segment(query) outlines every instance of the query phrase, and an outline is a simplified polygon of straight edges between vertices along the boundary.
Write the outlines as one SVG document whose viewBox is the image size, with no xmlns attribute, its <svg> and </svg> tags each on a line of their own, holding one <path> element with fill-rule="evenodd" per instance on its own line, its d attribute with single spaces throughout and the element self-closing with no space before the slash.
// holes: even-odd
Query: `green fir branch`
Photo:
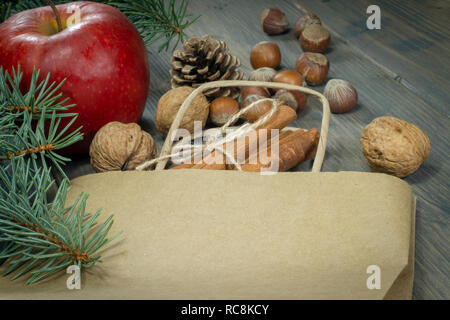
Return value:
<svg viewBox="0 0 450 320">
<path fill-rule="evenodd" d="M 120 234 L 110 238 L 106 238 L 113 223 L 112 215 L 100 226 L 96 227 L 96 221 L 100 212 L 90 215 L 85 210 L 87 196 L 82 194 L 78 198 L 71 206 L 65 207 L 65 201 L 68 190 L 68 180 L 63 180 L 53 201 L 47 203 L 47 192 L 54 182 L 51 178 L 49 169 L 40 168 L 21 157 L 12 160 L 6 167 L 0 165 L 0 242 L 7 241 L 8 245 L 0 252 L 0 259 L 9 258 L 4 276 L 10 275 L 13 281 L 28 273 L 32 274 L 25 283 L 30 284 L 74 264 L 82 268 L 88 268 L 101 261 L 98 251 Z"/>
<path fill-rule="evenodd" d="M 98 2 L 114 6 L 123 12 L 133 23 L 140 33 L 146 45 L 150 45 L 159 41 L 158 51 L 169 49 L 171 42 L 176 41 L 172 48 L 175 49 L 179 43 L 184 41 L 185 35 L 185 30 L 199 19 L 199 16 L 194 17 L 186 12 L 190 0 L 92 0 L 89 1 Z M 0 3 L 0 22 L 2 22 L 15 13 L 25 10 L 48 5 L 44 0 L 7 0 Z M 54 0 L 54 4 L 62 4 L 72 2 L 74 0 Z"/>
<path fill-rule="evenodd" d="M 0 162 L 19 156 L 29 155 L 36 160 L 40 154 L 41 160 L 48 159 L 65 176 L 61 166 L 70 160 L 54 152 L 82 140 L 81 128 L 76 129 L 69 133 L 71 127 L 75 120 L 77 115 L 73 113 L 63 113 L 75 105 L 65 105 L 68 99 L 61 99 L 62 94 L 58 92 L 64 81 L 58 84 L 54 82 L 50 83 L 50 73 L 41 82 L 39 78 L 40 72 L 35 70 L 32 75 L 28 90 L 24 95 L 20 89 L 23 76 L 19 65 L 17 72 L 13 68 L 11 76 L 0 67 Z M 61 120 L 67 117 L 72 117 L 68 124 L 61 128 Z"/>
<path fill-rule="evenodd" d="M 114 0 L 109 3 L 115 6 L 123 12 L 135 25 L 140 32 L 145 44 L 150 45 L 164 38 L 157 50 L 168 50 L 171 42 L 176 39 L 176 43 L 173 47 L 174 50 L 178 44 L 184 40 L 185 35 L 184 30 L 198 20 L 199 16 L 189 20 L 192 16 L 187 13 L 188 1 L 184 0 L 179 1 L 180 3 L 176 6 L 176 0 L 148 0 L 144 1 L 132 0 Z"/>
<path fill-rule="evenodd" d="M 61 167 L 71 159 L 63 157 L 55 152 L 83 139 L 79 128 L 70 132 L 77 115 L 66 111 L 74 105 L 65 105 L 68 99 L 61 99 L 60 88 L 64 81 L 58 84 L 50 81 L 50 74 L 42 78 L 39 71 L 34 70 L 26 93 L 21 92 L 23 75 L 19 67 L 10 74 L 0 67 L 0 261 L 7 259 L 4 276 L 10 276 L 12 281 L 28 274 L 27 284 L 34 283 L 74 264 L 82 268 L 87 268 L 102 260 L 98 251 L 116 237 L 108 238 L 108 234 L 113 222 L 111 215 L 102 225 L 98 226 L 97 222 L 100 212 L 90 215 L 85 210 L 87 196 L 82 194 L 78 198 L 71 206 L 66 206 L 65 202 L 69 188 L 69 181 Z M 49 201 L 49 190 L 56 184 L 51 174 L 52 167 L 56 167 L 64 177 L 53 200 Z M 61 126 L 61 120 L 71 117 L 66 125 Z"/>
</svg>

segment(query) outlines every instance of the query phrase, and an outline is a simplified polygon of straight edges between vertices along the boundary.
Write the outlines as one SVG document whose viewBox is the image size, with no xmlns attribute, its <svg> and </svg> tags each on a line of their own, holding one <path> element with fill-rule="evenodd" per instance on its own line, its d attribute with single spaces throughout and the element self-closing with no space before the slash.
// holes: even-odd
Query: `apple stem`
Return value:
<svg viewBox="0 0 450 320">
<path fill-rule="evenodd" d="M 52 9 L 56 18 L 58 30 L 58 32 L 61 32 L 62 30 L 62 25 L 59 13 L 53 1 L 51 0 L 45 0 Z"/>
</svg>

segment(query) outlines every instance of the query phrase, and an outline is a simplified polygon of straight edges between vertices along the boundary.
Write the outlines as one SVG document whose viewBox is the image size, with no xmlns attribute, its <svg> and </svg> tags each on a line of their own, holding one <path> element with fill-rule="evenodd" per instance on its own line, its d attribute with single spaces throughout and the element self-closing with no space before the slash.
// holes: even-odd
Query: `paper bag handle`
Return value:
<svg viewBox="0 0 450 320">
<path fill-rule="evenodd" d="M 161 160 L 157 163 L 155 170 L 163 170 L 165 167 L 169 159 L 164 157 L 171 153 L 173 142 L 171 138 L 174 132 L 178 129 L 187 110 L 198 94 L 212 88 L 235 87 L 264 87 L 276 89 L 283 89 L 297 91 L 314 96 L 322 103 L 322 120 L 320 132 L 320 138 L 312 169 L 312 172 L 320 172 L 324 158 L 326 148 L 330 117 L 330 109 L 328 100 L 320 93 L 314 90 L 307 88 L 289 84 L 272 82 L 271 82 L 237 80 L 224 80 L 220 81 L 215 81 L 204 83 L 193 91 L 185 100 L 181 106 L 172 123 L 160 153 Z"/>
</svg>

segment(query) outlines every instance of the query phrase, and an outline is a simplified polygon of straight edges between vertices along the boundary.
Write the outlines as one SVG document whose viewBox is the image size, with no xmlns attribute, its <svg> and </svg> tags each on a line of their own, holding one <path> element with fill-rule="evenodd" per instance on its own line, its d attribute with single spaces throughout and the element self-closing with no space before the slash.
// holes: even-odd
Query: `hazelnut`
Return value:
<svg viewBox="0 0 450 320">
<path fill-rule="evenodd" d="M 360 142 L 363 154 L 370 168 L 375 171 L 390 174 L 402 178 L 407 176 L 416 171 L 424 162 L 429 155 L 431 147 L 428 136 L 418 126 L 403 120 L 394 117 L 384 116 L 375 119 L 362 130 Z"/>
<path fill-rule="evenodd" d="M 166 136 L 174 119 L 183 102 L 195 89 L 186 85 L 181 87 L 173 88 L 167 92 L 159 99 L 156 112 L 155 121 L 157 129 Z M 192 134 L 194 130 L 194 121 L 201 121 L 203 129 L 208 118 L 209 110 L 209 104 L 205 96 L 200 93 L 195 98 L 187 110 L 181 122 L 180 127 L 186 129 Z"/>
<path fill-rule="evenodd" d="M 269 82 L 273 81 L 273 77 L 275 76 L 277 72 L 275 69 L 268 67 L 264 67 L 254 70 L 250 75 L 249 80 L 254 81 L 260 81 Z"/>
<path fill-rule="evenodd" d="M 239 111 L 239 105 L 237 101 L 230 97 L 220 97 L 215 99 L 211 102 L 209 115 L 211 120 L 215 125 L 220 126 L 224 125 L 231 117 Z"/>
<path fill-rule="evenodd" d="M 282 33 L 286 31 L 289 23 L 285 15 L 281 10 L 274 8 L 267 8 L 262 11 L 261 18 L 261 24 L 264 32 L 269 35 L 273 35 Z"/>
<path fill-rule="evenodd" d="M 90 161 L 92 166 L 96 172 L 127 170 L 132 170 L 142 163 L 152 159 L 156 156 L 157 149 L 153 139 L 150 134 L 142 130 L 138 124 L 132 123 L 127 124 L 114 121 L 103 126 L 95 135 L 91 143 L 89 152 L 90 156 Z"/>
<path fill-rule="evenodd" d="M 328 99 L 330 106 L 331 111 L 334 113 L 343 113 L 347 112 L 351 110 L 355 107 L 357 103 L 358 97 L 357 93 L 355 89 L 348 81 L 337 79 L 332 79 L 327 82 L 324 91 L 324 96 Z"/>
<path fill-rule="evenodd" d="M 285 83 L 290 84 L 301 86 L 303 85 L 303 79 L 301 74 L 294 70 L 285 70 L 276 74 L 273 80 L 273 82 Z M 276 92 L 279 89 L 275 89 Z"/>
<path fill-rule="evenodd" d="M 263 101 L 259 103 L 258 103 L 242 115 L 242 116 L 246 121 L 251 122 L 251 123 L 256 121 L 262 116 L 271 110 L 272 106 L 272 102 L 270 101 Z M 249 95 L 244 101 L 241 107 L 241 109 L 245 108 L 246 107 L 257 100 L 264 99 L 265 97 L 257 95 Z"/>
<path fill-rule="evenodd" d="M 307 100 L 307 96 L 301 92 L 297 91 L 281 89 L 277 91 L 274 97 L 278 100 L 280 100 L 284 104 L 289 106 L 295 110 L 295 111 L 300 112 L 304 110 L 306 106 Z"/>
<path fill-rule="evenodd" d="M 250 95 L 256 95 L 254 94 L 261 96 L 265 98 L 269 98 L 271 95 L 268 89 L 263 87 L 242 87 L 240 93 L 241 94 L 240 99 L 241 102 L 245 101 L 246 98 Z"/>
<path fill-rule="evenodd" d="M 256 69 L 263 67 L 267 67 L 276 68 L 280 65 L 281 61 L 281 53 L 279 48 L 277 44 L 273 42 L 264 41 L 257 44 L 251 49 L 250 56 L 250 61 L 253 68 Z"/>
<path fill-rule="evenodd" d="M 298 38 L 302 35 L 301 34 L 305 28 L 307 26 L 311 24 L 321 24 L 321 21 L 317 15 L 311 12 L 310 12 L 300 16 L 296 22 L 293 28 L 294 35 Z"/>
<path fill-rule="evenodd" d="M 322 25 L 318 24 L 310 24 L 304 29 L 300 37 L 300 43 L 302 48 L 304 52 L 323 52 L 328 47 L 330 40 L 330 34 Z"/>
<path fill-rule="evenodd" d="M 304 76 L 306 82 L 310 85 L 318 85 L 322 83 L 326 79 L 329 69 L 329 61 L 324 55 L 320 53 L 316 53 L 306 52 L 299 56 L 296 63 L 295 67 L 298 72 Z"/>
</svg>

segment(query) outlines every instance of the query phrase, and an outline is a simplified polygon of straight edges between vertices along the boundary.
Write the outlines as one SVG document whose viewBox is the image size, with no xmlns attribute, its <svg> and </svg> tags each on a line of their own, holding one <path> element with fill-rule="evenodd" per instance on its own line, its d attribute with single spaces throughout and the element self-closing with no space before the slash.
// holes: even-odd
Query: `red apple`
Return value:
<svg viewBox="0 0 450 320">
<path fill-rule="evenodd" d="M 0 63 L 7 71 L 20 64 L 24 83 L 29 83 L 34 67 L 40 69 L 42 78 L 50 72 L 52 81 L 60 82 L 65 78 L 67 79 L 61 90 L 64 98 L 70 98 L 69 104 L 73 103 L 77 106 L 68 110 L 80 114 L 72 128 L 83 126 L 84 140 L 71 148 L 71 153 L 86 153 L 95 132 L 108 122 L 117 121 L 126 123 L 139 121 L 144 109 L 149 87 L 149 67 L 144 43 L 135 27 L 119 10 L 107 5 L 91 2 L 80 1 L 56 6 L 61 18 L 63 30 L 58 32 L 56 19 L 51 7 L 43 7 L 21 12 L 11 17 L 0 25 Z"/>
</svg>

